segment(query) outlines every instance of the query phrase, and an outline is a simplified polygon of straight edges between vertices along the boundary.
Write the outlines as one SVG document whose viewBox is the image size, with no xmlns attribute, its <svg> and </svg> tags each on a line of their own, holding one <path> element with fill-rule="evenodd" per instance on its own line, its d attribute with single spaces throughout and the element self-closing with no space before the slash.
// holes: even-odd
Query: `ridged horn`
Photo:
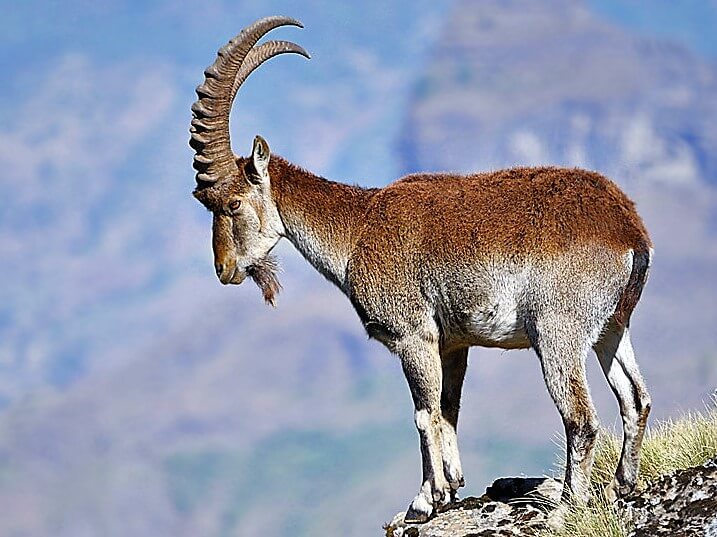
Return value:
<svg viewBox="0 0 717 537">
<path fill-rule="evenodd" d="M 289 25 L 304 27 L 299 21 L 288 17 L 274 16 L 260 19 L 244 29 L 219 50 L 215 62 L 204 71 L 205 81 L 195 89 L 199 99 L 192 105 L 192 119 L 190 129 L 190 146 L 196 151 L 193 166 L 197 171 L 196 178 L 198 184 L 214 183 L 222 178 L 236 175 L 237 169 L 230 143 L 229 118 L 234 98 L 241 84 L 255 68 L 268 59 L 278 54 L 289 52 L 293 52 L 309 57 L 304 49 L 292 43 L 280 41 L 270 41 L 254 49 L 254 45 L 268 32 L 280 26 Z"/>
<path fill-rule="evenodd" d="M 287 53 L 295 53 L 310 59 L 309 53 L 302 47 L 292 42 L 286 41 L 272 40 L 258 46 L 250 51 L 239 69 L 235 78 L 232 90 L 231 97 L 233 99 L 243 83 L 250 74 L 263 63 L 269 59 L 277 55 Z"/>
</svg>

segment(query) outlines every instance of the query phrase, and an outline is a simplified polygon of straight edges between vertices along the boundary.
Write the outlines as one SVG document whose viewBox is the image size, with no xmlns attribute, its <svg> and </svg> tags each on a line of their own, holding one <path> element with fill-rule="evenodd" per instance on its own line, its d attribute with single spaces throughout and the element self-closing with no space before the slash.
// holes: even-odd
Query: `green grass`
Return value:
<svg viewBox="0 0 717 537">
<path fill-rule="evenodd" d="M 687 414 L 679 419 L 662 422 L 647 431 L 642 447 L 639 488 L 644 488 L 647 483 L 672 472 L 700 465 L 710 458 L 717 456 L 717 405 L 703 413 L 697 412 Z M 575 504 L 570 506 L 560 531 L 550 530 L 543 533 L 541 537 L 626 537 L 631 529 L 618 509 L 604 497 L 603 492 L 605 486 L 612 480 L 620 453 L 621 439 L 613 432 L 602 430 L 599 436 L 591 481 L 593 486 L 593 498 L 589 505 Z"/>
</svg>

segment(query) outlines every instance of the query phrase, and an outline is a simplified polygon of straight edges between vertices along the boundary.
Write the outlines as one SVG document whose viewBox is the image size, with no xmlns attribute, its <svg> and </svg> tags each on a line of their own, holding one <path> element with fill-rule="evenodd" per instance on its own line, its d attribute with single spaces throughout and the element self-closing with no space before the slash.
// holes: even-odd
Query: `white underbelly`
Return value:
<svg viewBox="0 0 717 537">
<path fill-rule="evenodd" d="M 530 343 L 525 328 L 525 320 L 518 310 L 517 306 L 513 301 L 506 303 L 494 303 L 473 311 L 466 319 L 466 324 L 463 328 L 471 340 L 471 344 L 491 347 L 510 348 L 522 348 L 529 347 Z"/>
<path fill-rule="evenodd" d="M 444 330 L 444 341 L 447 347 L 476 346 L 496 347 L 508 349 L 524 348 L 531 347 L 526 330 L 525 296 L 530 284 L 530 267 L 526 265 L 521 266 L 497 261 L 481 265 L 476 272 L 476 277 L 463 282 L 446 294 L 447 299 L 439 310 Z M 466 289 L 472 290 L 466 294 Z"/>
</svg>

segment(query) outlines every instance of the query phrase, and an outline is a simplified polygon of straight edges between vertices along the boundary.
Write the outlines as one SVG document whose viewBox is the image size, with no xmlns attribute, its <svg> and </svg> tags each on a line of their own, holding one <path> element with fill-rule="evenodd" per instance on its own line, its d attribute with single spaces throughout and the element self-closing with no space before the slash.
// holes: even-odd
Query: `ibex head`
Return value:
<svg viewBox="0 0 717 537">
<path fill-rule="evenodd" d="M 196 152 L 193 163 L 197 184 L 194 195 L 213 215 L 213 246 L 215 271 L 222 284 L 240 284 L 248 275 L 260 286 L 267 302 L 272 304 L 280 286 L 276 277 L 276 265 L 269 253 L 278 241 L 283 231 L 283 226 L 271 194 L 269 171 L 270 150 L 266 141 L 258 135 L 255 139 L 251 156 L 247 158 L 236 157 L 232 151 L 230 141 L 229 118 L 233 101 L 239 88 L 253 70 L 270 58 L 282 53 L 295 53 L 310 57 L 303 48 L 293 43 L 284 41 L 269 41 L 255 47 L 258 40 L 269 31 L 283 25 L 302 26 L 300 22 L 286 17 L 267 17 L 257 21 L 243 30 L 219 50 L 216 61 L 204 71 L 206 81 L 195 89 L 199 97 L 192 107 L 193 116 L 190 129 L 190 145 Z"/>
</svg>

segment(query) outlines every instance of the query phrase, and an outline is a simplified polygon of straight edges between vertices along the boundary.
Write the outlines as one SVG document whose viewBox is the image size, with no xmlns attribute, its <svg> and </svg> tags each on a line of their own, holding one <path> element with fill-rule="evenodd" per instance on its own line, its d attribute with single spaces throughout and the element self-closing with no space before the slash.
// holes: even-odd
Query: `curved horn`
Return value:
<svg viewBox="0 0 717 537">
<path fill-rule="evenodd" d="M 232 89 L 231 98 L 232 100 L 243 83 L 250 74 L 263 63 L 274 56 L 285 53 L 296 53 L 310 60 L 310 56 L 304 48 L 292 42 L 273 40 L 265 43 L 252 49 L 247 55 L 236 75 Z"/>
<path fill-rule="evenodd" d="M 196 88 L 198 99 L 192 106 L 193 117 L 190 129 L 190 146 L 196 151 L 193 166 L 197 171 L 196 182 L 213 183 L 224 177 L 234 175 L 238 172 L 230 144 L 229 117 L 233 100 L 239 86 L 235 82 L 238 78 L 237 74 L 243 62 L 259 39 L 269 31 L 283 25 L 303 26 L 299 21 L 286 17 L 274 16 L 260 19 L 244 29 L 219 50 L 215 62 L 205 70 L 205 82 Z M 253 54 L 254 59 L 260 58 L 259 54 Z M 269 56 L 258 63 L 263 63 Z M 257 51 L 263 48 L 258 46 Z"/>
</svg>

